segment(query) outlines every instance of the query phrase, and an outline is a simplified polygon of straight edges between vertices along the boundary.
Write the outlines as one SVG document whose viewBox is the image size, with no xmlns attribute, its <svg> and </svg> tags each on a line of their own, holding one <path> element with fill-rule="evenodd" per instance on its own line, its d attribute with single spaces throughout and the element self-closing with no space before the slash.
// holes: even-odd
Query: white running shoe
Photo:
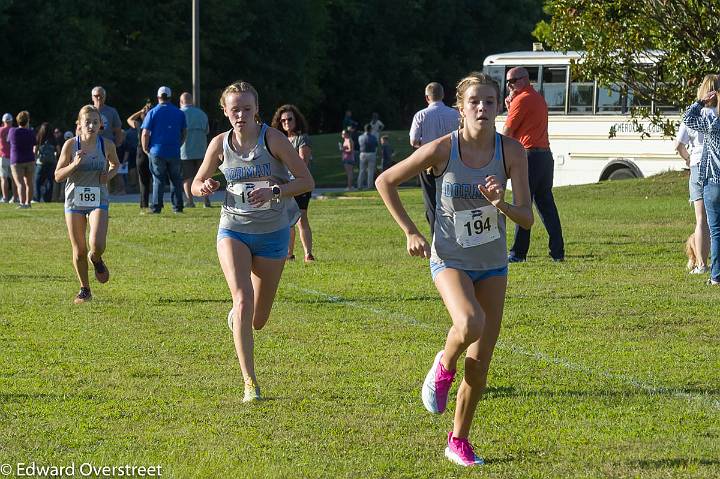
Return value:
<svg viewBox="0 0 720 479">
<path fill-rule="evenodd" d="M 437 353 L 432 366 L 427 374 L 422 387 L 421 395 L 423 404 L 428 411 L 434 414 L 440 414 L 444 412 L 447 406 L 449 391 L 455 376 L 455 371 L 447 371 L 442 367 L 441 361 L 444 351 L 442 350 Z"/>
<path fill-rule="evenodd" d="M 233 314 L 234 310 L 232 309 L 231 309 L 228 314 L 227 319 L 228 326 L 232 334 L 233 330 Z"/>
<path fill-rule="evenodd" d="M 249 378 L 245 380 L 244 391 L 243 403 L 258 401 L 262 399 L 260 393 L 259 386 L 251 379 Z"/>
<path fill-rule="evenodd" d="M 445 456 L 454 463 L 464 467 L 470 467 L 484 464 L 484 460 L 475 454 L 472 446 L 469 442 L 467 438 L 462 439 L 454 438 L 452 436 L 452 431 L 450 431 L 448 435 L 448 442 L 445 451 Z"/>
<path fill-rule="evenodd" d="M 696 266 L 688 273 L 691 274 L 704 274 L 709 272 L 709 269 L 705 266 Z"/>
</svg>

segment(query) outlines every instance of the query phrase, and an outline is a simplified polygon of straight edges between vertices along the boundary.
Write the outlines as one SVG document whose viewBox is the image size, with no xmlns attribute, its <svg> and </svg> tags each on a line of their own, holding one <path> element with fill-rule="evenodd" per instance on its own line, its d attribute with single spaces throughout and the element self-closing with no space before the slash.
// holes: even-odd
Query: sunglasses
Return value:
<svg viewBox="0 0 720 479">
<path fill-rule="evenodd" d="M 515 78 L 507 79 L 506 82 L 508 84 L 514 85 L 516 82 L 523 79 L 523 77 L 517 77 L 519 78 Z"/>
</svg>

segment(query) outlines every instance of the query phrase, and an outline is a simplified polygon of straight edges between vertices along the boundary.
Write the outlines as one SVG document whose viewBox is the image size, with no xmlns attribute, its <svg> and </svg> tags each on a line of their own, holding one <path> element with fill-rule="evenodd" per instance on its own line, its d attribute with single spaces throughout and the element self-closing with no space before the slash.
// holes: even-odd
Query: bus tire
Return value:
<svg viewBox="0 0 720 479">
<path fill-rule="evenodd" d="M 624 180 L 629 179 L 633 179 L 637 178 L 634 172 L 629 168 L 623 167 L 625 168 L 620 168 L 616 169 L 610 173 L 607 179 L 611 181 Z"/>
</svg>

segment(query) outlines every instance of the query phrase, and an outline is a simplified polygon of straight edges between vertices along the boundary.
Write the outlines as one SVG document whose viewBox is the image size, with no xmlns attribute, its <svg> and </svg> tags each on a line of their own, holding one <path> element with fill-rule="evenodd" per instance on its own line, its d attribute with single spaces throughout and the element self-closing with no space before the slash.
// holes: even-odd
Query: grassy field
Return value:
<svg viewBox="0 0 720 479">
<path fill-rule="evenodd" d="M 511 265 L 505 318 L 485 397 L 480 403 L 470 440 L 488 464 L 473 470 L 463 470 L 445 460 L 442 452 L 454 409 L 439 417 L 424 412 L 419 388 L 435 353 L 441 348 L 450 321 L 431 281 L 426 261 L 406 256 L 404 238 L 372 191 L 311 203 L 310 212 L 316 243 L 317 264 L 288 263 L 270 322 L 256 337 L 257 372 L 266 401 L 242 405 L 242 380 L 225 318 L 231 304 L 214 249 L 218 209 L 188 209 L 185 215 L 138 216 L 136 205 L 112 204 L 107 262 L 113 274 L 110 284 L 93 286 L 94 302 L 80 307 L 70 304 L 77 288 L 60 204 L 37 204 L 28 212 L 0 204 L 3 253 L 0 271 L 0 464 L 77 465 L 162 465 L 163 477 L 218 478 L 428 478 L 451 477 L 524 478 L 711 478 L 720 477 L 720 318 L 720 291 L 685 273 L 682 245 L 693 226 L 684 176 L 674 173 L 648 179 L 556 189 L 565 234 L 567 262 L 555 264 L 548 258 L 544 228 L 534 227 L 529 262 Z M 418 189 L 401 192 L 416 220 L 422 219 L 422 202 Z"/>
</svg>

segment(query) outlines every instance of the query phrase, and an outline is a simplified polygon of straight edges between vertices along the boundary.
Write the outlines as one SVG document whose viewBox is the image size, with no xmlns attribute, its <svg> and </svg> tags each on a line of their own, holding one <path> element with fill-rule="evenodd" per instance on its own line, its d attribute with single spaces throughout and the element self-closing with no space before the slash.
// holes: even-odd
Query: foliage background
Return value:
<svg viewBox="0 0 720 479">
<path fill-rule="evenodd" d="M 217 102 L 221 89 L 238 78 L 252 82 L 260 92 L 261 114 L 268 120 L 275 108 L 285 102 L 297 103 L 309 119 L 313 131 L 338 131 L 344 111 L 351 108 L 355 119 L 365 123 L 376 110 L 389 128 L 407 127 L 415 111 L 424 106 L 423 87 L 430 81 L 440 81 L 446 88 L 446 100 L 454 95 L 453 85 L 468 71 L 482 68 L 483 57 L 496 52 L 531 49 L 531 31 L 543 16 L 541 0 L 520 0 L 509 4 L 487 0 L 434 1 L 424 0 L 324 0 L 290 1 L 206 0 L 201 2 L 201 105 L 215 121 L 223 121 Z M 68 129 L 81 106 L 90 101 L 90 89 L 98 83 L 108 89 L 108 104 L 118 109 L 123 119 L 140 108 L 146 98 L 153 98 L 160 84 L 170 86 L 177 97 L 184 90 L 191 91 L 192 20 L 190 0 L 160 0 L 153 2 L 116 1 L 94 6 L 75 0 L 0 0 L 0 41 L 6 53 L 0 57 L 3 84 L 0 90 L 0 110 L 16 113 L 24 108 L 30 111 L 33 125 L 46 120 Z"/>
</svg>

